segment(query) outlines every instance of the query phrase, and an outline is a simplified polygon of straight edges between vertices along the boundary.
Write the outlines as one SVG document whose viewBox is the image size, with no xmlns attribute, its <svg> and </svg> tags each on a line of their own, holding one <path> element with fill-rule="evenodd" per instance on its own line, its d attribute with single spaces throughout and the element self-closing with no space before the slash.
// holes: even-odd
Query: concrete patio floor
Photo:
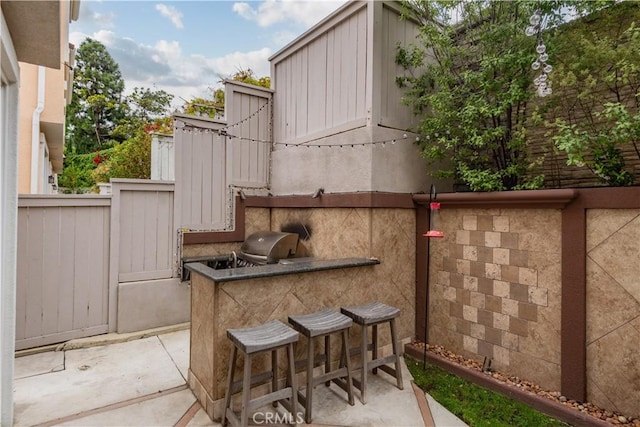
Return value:
<svg viewBox="0 0 640 427">
<path fill-rule="evenodd" d="M 220 426 L 210 420 L 186 385 L 187 372 L 189 363 L 189 330 L 185 329 L 121 342 L 123 338 L 113 335 L 73 341 L 62 346 L 62 350 L 42 352 L 16 357 L 14 389 L 14 426 L 190 426 Z M 313 420 L 314 425 L 349 426 L 465 426 L 462 422 L 411 383 L 411 375 L 404 365 L 405 390 L 396 389 L 394 379 L 384 374 L 370 377 L 368 404 L 362 405 L 356 396 L 355 407 L 347 404 L 340 389 L 317 387 L 314 397 Z"/>
</svg>

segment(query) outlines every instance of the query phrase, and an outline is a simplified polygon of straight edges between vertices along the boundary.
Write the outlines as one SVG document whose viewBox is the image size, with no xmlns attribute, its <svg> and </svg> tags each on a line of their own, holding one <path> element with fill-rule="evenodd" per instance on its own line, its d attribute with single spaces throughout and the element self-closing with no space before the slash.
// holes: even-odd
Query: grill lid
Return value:
<svg viewBox="0 0 640 427">
<path fill-rule="evenodd" d="M 266 264 L 277 263 L 280 259 L 295 255 L 299 237 L 297 233 L 290 233 L 270 231 L 260 231 L 249 235 L 242 245 L 239 256 L 255 263 Z"/>
</svg>

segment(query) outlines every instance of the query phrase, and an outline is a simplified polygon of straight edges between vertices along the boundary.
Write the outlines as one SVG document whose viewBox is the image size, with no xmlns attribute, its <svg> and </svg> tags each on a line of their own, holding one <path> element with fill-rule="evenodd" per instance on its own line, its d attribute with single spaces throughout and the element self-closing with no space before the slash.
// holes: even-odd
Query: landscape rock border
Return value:
<svg viewBox="0 0 640 427">
<path fill-rule="evenodd" d="M 631 418 L 599 408 L 593 404 L 568 400 L 558 392 L 548 391 L 542 389 L 537 385 L 519 378 L 495 371 L 483 372 L 481 364 L 446 350 L 442 346 L 428 345 L 426 355 L 427 361 L 469 381 L 507 396 L 546 414 L 572 425 L 579 426 L 600 426 L 623 425 L 640 427 L 640 418 Z M 424 344 L 420 342 L 414 342 L 405 345 L 405 352 L 410 356 L 418 360 L 425 358 Z"/>
</svg>

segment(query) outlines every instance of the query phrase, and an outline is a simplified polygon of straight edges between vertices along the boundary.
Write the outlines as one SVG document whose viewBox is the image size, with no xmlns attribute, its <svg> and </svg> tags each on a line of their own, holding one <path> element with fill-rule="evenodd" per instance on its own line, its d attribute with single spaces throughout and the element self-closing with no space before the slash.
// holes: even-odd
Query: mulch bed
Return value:
<svg viewBox="0 0 640 427">
<path fill-rule="evenodd" d="M 428 344 L 427 349 L 428 360 L 449 370 L 451 364 L 459 366 L 461 370 L 453 373 L 461 374 L 472 381 L 486 377 L 483 381 L 484 385 L 501 392 L 507 391 L 510 396 L 533 406 L 542 411 L 572 424 L 585 425 L 591 425 L 608 424 L 640 427 L 640 418 L 628 417 L 622 414 L 606 410 L 588 402 L 581 402 L 568 399 L 559 392 L 544 390 L 539 385 L 512 375 L 490 369 L 487 373 L 482 371 L 482 364 L 447 350 L 442 346 Z M 407 353 L 412 356 L 421 359 L 424 352 L 424 342 L 414 342 L 406 347 Z M 492 387 L 492 383 L 497 383 L 508 387 Z M 550 401 L 552 405 L 546 404 L 543 399 Z M 510 387 L 514 393 L 509 392 Z"/>
</svg>

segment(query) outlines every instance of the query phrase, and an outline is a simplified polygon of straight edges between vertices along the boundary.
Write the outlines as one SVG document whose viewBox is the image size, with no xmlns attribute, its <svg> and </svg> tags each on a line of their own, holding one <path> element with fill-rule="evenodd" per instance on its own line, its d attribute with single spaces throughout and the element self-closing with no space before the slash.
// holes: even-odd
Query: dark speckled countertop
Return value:
<svg viewBox="0 0 640 427">
<path fill-rule="evenodd" d="M 215 270 L 199 262 L 186 263 L 184 267 L 192 272 L 196 272 L 216 282 L 228 282 L 233 281 L 302 273 L 326 270 L 348 268 L 366 266 L 380 264 L 380 260 L 373 258 L 348 258 L 323 260 L 310 258 L 309 260 L 302 260 L 288 264 L 271 264 L 262 266 Z"/>
</svg>

